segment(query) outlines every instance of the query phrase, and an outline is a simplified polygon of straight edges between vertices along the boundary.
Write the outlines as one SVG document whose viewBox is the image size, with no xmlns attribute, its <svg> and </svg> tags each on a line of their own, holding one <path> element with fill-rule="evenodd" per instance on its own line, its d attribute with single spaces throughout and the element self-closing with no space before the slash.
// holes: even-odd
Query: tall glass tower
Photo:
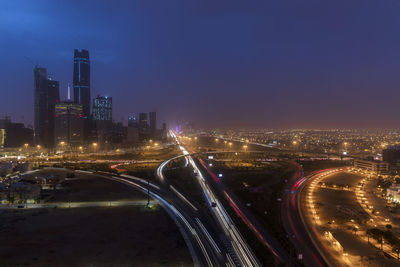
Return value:
<svg viewBox="0 0 400 267">
<path fill-rule="evenodd" d="M 55 128 L 54 122 L 55 120 L 55 106 L 59 101 L 59 82 L 47 78 L 47 72 L 45 68 L 35 67 L 34 70 L 34 110 L 35 122 L 34 120 L 35 128 L 35 142 L 36 144 L 45 146 L 47 148 L 53 148 L 55 144 L 55 138 L 54 134 Z"/>
<path fill-rule="evenodd" d="M 90 71 L 89 52 L 84 49 L 80 51 L 76 49 L 74 51 L 74 59 L 73 78 L 74 100 L 75 104 L 81 104 L 83 109 L 83 114 L 84 118 L 89 118 L 90 114 Z"/>
</svg>

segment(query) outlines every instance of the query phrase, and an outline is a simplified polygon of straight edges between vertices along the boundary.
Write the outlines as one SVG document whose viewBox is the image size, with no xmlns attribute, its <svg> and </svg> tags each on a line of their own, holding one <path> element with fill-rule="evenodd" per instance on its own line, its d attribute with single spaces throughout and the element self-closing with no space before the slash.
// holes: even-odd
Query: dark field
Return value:
<svg viewBox="0 0 400 267">
<path fill-rule="evenodd" d="M 54 209 L 45 209 L 4 211 L 0 212 L 0 266 L 193 266 L 192 260 L 185 243 L 177 227 L 172 220 L 160 206 L 150 210 L 144 207 L 125 206 L 121 207 Z M 56 191 L 54 199 L 60 201 L 78 201 L 136 199 L 144 199 L 145 195 L 123 185 L 99 179 L 86 177 L 81 180 L 72 180 L 65 183 L 66 190 L 61 190 L 58 196 Z"/>
</svg>

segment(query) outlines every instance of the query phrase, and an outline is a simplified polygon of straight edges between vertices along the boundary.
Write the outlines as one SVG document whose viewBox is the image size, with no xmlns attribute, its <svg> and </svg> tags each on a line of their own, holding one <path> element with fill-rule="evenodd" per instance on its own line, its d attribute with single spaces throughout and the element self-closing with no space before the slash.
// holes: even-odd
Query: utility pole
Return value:
<svg viewBox="0 0 400 267">
<path fill-rule="evenodd" d="M 147 177 L 147 206 L 149 209 L 150 205 L 150 197 L 149 186 L 150 188 L 149 175 L 150 175 L 148 172 Z"/>
</svg>

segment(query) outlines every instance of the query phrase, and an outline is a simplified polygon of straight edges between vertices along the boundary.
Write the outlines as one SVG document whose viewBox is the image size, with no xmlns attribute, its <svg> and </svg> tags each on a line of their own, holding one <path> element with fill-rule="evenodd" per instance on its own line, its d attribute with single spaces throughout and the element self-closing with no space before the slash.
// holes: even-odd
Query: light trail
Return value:
<svg viewBox="0 0 400 267">
<path fill-rule="evenodd" d="M 214 248 L 218 253 L 222 253 L 221 252 L 219 248 L 208 232 L 204 226 L 201 222 L 199 218 L 196 218 L 196 220 L 200 227 L 203 231 Z"/>
<path fill-rule="evenodd" d="M 158 190 L 160 190 L 160 187 L 141 178 L 136 177 L 128 175 L 122 174 L 121 176 L 125 178 L 126 178 L 138 181 L 142 183 L 150 186 Z M 114 176 L 113 176 L 115 178 L 119 178 Z"/>
<path fill-rule="evenodd" d="M 185 197 L 171 185 L 170 184 L 170 189 L 181 199 L 187 203 L 193 210 L 197 211 L 198 209 Z"/>
<path fill-rule="evenodd" d="M 212 267 L 213 265 L 209 255 L 206 250 L 203 243 L 200 239 L 196 231 L 190 224 L 187 220 L 173 205 L 169 203 L 160 196 L 152 191 L 151 191 L 144 187 L 134 182 L 117 177 L 113 176 L 114 177 L 101 176 L 101 177 L 119 182 L 138 189 L 144 193 L 149 193 L 153 199 L 155 199 L 163 206 L 168 210 L 169 210 L 178 217 L 181 218 L 180 219 L 195 239 L 203 254 L 208 266 Z M 196 261 L 197 257 L 194 257 L 195 265 L 200 266 Z M 193 257 L 195 253 L 191 251 Z"/>
<path fill-rule="evenodd" d="M 251 250 L 244 239 L 240 234 L 233 222 L 213 193 L 206 182 L 202 174 L 187 150 L 181 145 L 178 139 L 174 133 L 170 131 L 171 136 L 174 137 L 180 148 L 183 154 L 187 156 L 190 164 L 195 171 L 198 181 L 209 203 L 209 207 L 211 211 L 217 219 L 221 227 L 230 241 L 235 252 L 239 260 L 243 266 L 261 266 Z M 214 207 L 212 206 L 212 202 L 218 204 Z"/>
</svg>

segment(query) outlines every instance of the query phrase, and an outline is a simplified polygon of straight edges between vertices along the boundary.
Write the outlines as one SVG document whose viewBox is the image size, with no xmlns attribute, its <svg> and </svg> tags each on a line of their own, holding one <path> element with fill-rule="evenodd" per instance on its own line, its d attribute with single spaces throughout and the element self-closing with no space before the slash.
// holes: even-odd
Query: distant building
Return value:
<svg viewBox="0 0 400 267">
<path fill-rule="evenodd" d="M 149 112 L 149 119 L 150 123 L 149 125 L 151 133 L 154 134 L 157 128 L 156 112 Z"/>
<path fill-rule="evenodd" d="M 389 163 L 381 161 L 373 160 L 365 160 L 355 159 L 354 162 L 354 167 L 374 172 L 378 174 L 383 173 L 388 173 L 389 171 Z"/>
<path fill-rule="evenodd" d="M 128 119 L 128 127 L 131 127 L 138 128 L 138 121 L 136 116 L 134 114 L 133 116 L 129 116 Z"/>
<path fill-rule="evenodd" d="M 4 148 L 5 140 L 5 130 L 4 128 L 0 128 L 0 148 Z"/>
<path fill-rule="evenodd" d="M 15 147 L 20 147 L 26 144 L 33 145 L 33 130 L 25 127 L 23 123 L 12 123 L 9 117 L 4 117 L 6 118 L 0 119 L 0 147 L 4 147 L 8 148 Z"/>
<path fill-rule="evenodd" d="M 147 113 L 139 113 L 139 127 L 141 130 L 148 129 L 149 125 L 148 124 L 148 120 Z"/>
<path fill-rule="evenodd" d="M 55 109 L 55 104 L 59 102 L 59 85 L 58 81 L 54 81 L 47 78 L 47 71 L 45 68 L 35 67 L 34 70 L 34 113 L 35 121 L 34 119 L 35 135 L 35 144 L 42 145 L 47 148 L 54 148 L 54 131 Z"/>
<path fill-rule="evenodd" d="M 79 145 L 83 143 L 84 132 L 83 110 L 82 105 L 69 101 L 65 101 L 55 105 L 57 106 L 55 108 L 56 118 L 55 123 L 56 127 L 55 128 L 56 130 L 55 135 L 56 143 L 65 142 L 70 146 L 75 146 Z"/>
<path fill-rule="evenodd" d="M 21 147 L 25 144 L 33 145 L 33 129 L 29 128 L 26 128 L 23 123 L 11 123 L 9 124 L 8 124 L 5 130 L 5 140 L 4 147 Z"/>
<path fill-rule="evenodd" d="M 112 99 L 111 97 L 103 96 L 97 96 L 97 97 L 93 99 L 93 119 L 96 121 L 112 121 Z"/>
<path fill-rule="evenodd" d="M 124 123 L 119 122 L 117 123 L 113 123 L 112 126 L 112 130 L 108 137 L 107 136 L 107 141 L 108 141 L 112 144 L 119 144 L 123 143 L 126 139 L 127 135 L 127 127 L 122 124 Z"/>
<path fill-rule="evenodd" d="M 139 142 L 139 129 L 136 127 L 128 126 L 127 131 L 126 143 L 130 144 L 134 144 Z"/>
<path fill-rule="evenodd" d="M 110 140 L 113 134 L 112 111 L 112 98 L 105 96 L 98 96 L 93 99 L 93 115 L 92 113 L 93 120 L 96 126 L 97 141 L 102 143 Z"/>
<path fill-rule="evenodd" d="M 400 146 L 398 145 L 383 150 L 382 154 L 383 158 L 383 161 L 388 162 L 392 164 L 399 162 L 400 162 Z"/>
<path fill-rule="evenodd" d="M 391 187 L 386 189 L 386 193 L 387 197 L 388 200 L 393 202 L 398 203 L 400 202 L 400 185 L 398 184 L 393 184 Z"/>
<path fill-rule="evenodd" d="M 166 139 L 168 135 L 167 132 L 167 125 L 164 121 L 164 123 L 162 123 L 162 127 L 161 132 L 162 139 Z"/>
<path fill-rule="evenodd" d="M 83 111 L 83 116 L 87 119 L 90 115 L 90 100 L 91 102 L 90 93 L 90 69 L 89 52 L 86 50 L 82 50 L 74 49 L 74 57 L 73 78 L 74 100 L 75 104 L 81 104 Z"/>
</svg>

